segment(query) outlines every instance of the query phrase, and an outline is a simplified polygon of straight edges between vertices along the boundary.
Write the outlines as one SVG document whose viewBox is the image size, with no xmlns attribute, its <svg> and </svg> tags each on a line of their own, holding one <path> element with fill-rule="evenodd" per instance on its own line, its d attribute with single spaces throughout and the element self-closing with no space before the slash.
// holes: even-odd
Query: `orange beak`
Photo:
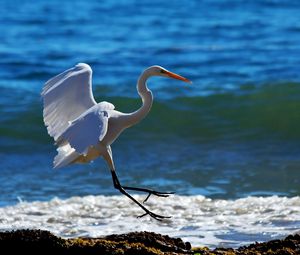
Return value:
<svg viewBox="0 0 300 255">
<path fill-rule="evenodd" d="M 177 74 L 173 73 L 169 71 L 165 71 L 165 74 L 169 76 L 171 78 L 172 78 L 186 82 L 191 84 L 192 82 L 188 79 Z"/>
</svg>

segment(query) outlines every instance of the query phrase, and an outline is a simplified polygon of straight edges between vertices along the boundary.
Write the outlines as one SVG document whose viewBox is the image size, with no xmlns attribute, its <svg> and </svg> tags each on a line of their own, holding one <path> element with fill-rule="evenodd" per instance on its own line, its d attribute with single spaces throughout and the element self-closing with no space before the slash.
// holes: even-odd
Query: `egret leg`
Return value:
<svg viewBox="0 0 300 255">
<path fill-rule="evenodd" d="M 147 197 L 144 199 L 143 203 L 145 203 L 149 198 L 152 194 L 161 197 L 167 197 L 172 194 L 174 194 L 174 192 L 161 192 L 145 188 L 132 187 L 126 186 L 122 186 L 123 189 L 127 190 L 131 190 L 148 193 Z M 114 172 L 115 177 L 112 178 L 118 180 L 117 176 L 116 178 L 115 168 L 113 160 L 112 151 L 110 146 L 107 146 L 107 150 L 106 153 L 103 154 L 104 159 L 106 160 L 112 172 Z M 119 181 L 118 182 L 119 184 Z"/>
<path fill-rule="evenodd" d="M 117 189 L 123 194 L 125 195 L 138 205 L 139 207 L 145 211 L 145 213 L 137 217 L 139 218 L 143 217 L 147 215 L 148 215 L 157 220 L 162 221 L 160 220 L 167 218 L 171 218 L 168 216 L 164 216 L 157 214 L 154 213 L 148 209 L 128 193 L 126 192 L 125 187 L 122 187 L 114 170 L 111 170 L 111 171 L 114 187 Z M 152 194 L 150 193 L 151 194 L 147 196 L 149 196 Z M 149 192 L 148 189 L 147 192 Z M 130 186 L 129 188 L 131 188 Z"/>
</svg>

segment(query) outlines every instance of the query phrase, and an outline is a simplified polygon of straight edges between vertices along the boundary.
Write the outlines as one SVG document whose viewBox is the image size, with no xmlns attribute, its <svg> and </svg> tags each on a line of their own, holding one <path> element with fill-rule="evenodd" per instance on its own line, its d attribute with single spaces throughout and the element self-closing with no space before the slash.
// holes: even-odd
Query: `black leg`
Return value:
<svg viewBox="0 0 300 255">
<path fill-rule="evenodd" d="M 145 216 L 148 215 L 157 220 L 162 221 L 160 220 L 167 218 L 171 218 L 168 216 L 164 216 L 157 214 L 154 213 L 149 210 L 134 198 L 128 193 L 126 192 L 125 187 L 122 187 L 119 181 L 115 171 L 112 170 L 111 172 L 113 181 L 114 187 L 120 191 L 120 192 L 128 197 L 134 202 L 141 208 L 146 212 L 138 217 L 140 218 Z M 151 194 L 155 194 L 154 193 L 150 193 L 148 189 L 145 189 L 141 190 L 138 188 L 137 187 L 138 191 L 144 191 L 149 192 L 149 194 L 145 201 L 149 198 Z M 133 190 L 137 190 L 131 187 L 126 187 Z"/>
</svg>

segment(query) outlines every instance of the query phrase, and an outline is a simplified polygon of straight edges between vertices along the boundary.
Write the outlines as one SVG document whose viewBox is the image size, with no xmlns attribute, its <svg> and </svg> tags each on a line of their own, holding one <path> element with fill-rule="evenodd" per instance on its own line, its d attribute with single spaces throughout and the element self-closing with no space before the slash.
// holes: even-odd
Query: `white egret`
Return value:
<svg viewBox="0 0 300 255">
<path fill-rule="evenodd" d="M 80 63 L 47 81 L 41 94 L 43 98 L 44 107 L 43 112 L 44 122 L 47 127 L 49 135 L 53 137 L 57 146 L 58 153 L 54 160 L 54 168 L 58 168 L 66 166 L 73 163 L 87 163 L 100 156 L 105 159 L 111 171 L 114 187 L 129 198 L 146 212 L 139 217 L 149 215 L 158 220 L 169 217 L 156 214 L 151 211 L 129 194 L 126 190 L 131 190 L 149 193 L 144 202 L 146 202 L 151 194 L 162 197 L 166 197 L 174 193 L 168 192 L 160 192 L 150 189 L 122 186 L 117 177 L 112 154 L 111 145 L 124 129 L 136 124 L 144 118 L 149 112 L 151 108 L 153 100 L 152 92 L 148 88 L 146 84 L 147 79 L 152 76 L 162 76 L 177 79 L 186 82 L 190 82 L 189 80 L 181 76 L 171 72 L 159 66 L 151 66 L 144 71 L 139 78 L 137 85 L 137 90 L 142 100 L 142 106 L 136 111 L 132 113 L 123 113 L 116 110 L 113 104 L 104 101 L 99 103 L 95 102 L 92 92 L 92 69 L 88 64 Z"/>
</svg>

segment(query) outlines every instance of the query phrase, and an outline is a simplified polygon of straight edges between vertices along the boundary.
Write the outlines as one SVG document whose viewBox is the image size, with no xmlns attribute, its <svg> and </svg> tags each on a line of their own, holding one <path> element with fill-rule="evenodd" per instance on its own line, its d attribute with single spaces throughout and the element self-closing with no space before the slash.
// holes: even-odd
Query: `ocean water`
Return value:
<svg viewBox="0 0 300 255">
<path fill-rule="evenodd" d="M 30 227 L 48 229 L 61 236 L 94 236 L 138 230 L 151 230 L 190 240 L 194 245 L 233 246 L 280 237 L 298 231 L 300 227 L 300 55 L 300 1 L 259 0 L 250 2 L 221 0 L 189 1 L 31 1 L 0 1 L 0 41 L 0 183 L 0 230 Z M 148 218 L 136 219 L 141 211 L 114 189 L 108 168 L 101 158 L 88 165 L 75 165 L 59 170 L 52 170 L 52 161 L 57 151 L 43 124 L 40 92 L 45 82 L 55 75 L 73 66 L 79 62 L 87 62 L 93 68 L 93 91 L 97 101 L 105 100 L 114 104 L 119 111 L 128 112 L 136 110 L 142 103 L 135 89 L 137 78 L 146 67 L 157 64 L 193 80 L 192 86 L 164 78 L 151 78 L 147 84 L 156 98 L 151 112 L 141 123 L 125 131 L 112 146 L 116 168 L 122 184 L 129 186 L 147 186 L 163 191 L 175 191 L 176 195 L 164 199 L 153 197 L 146 204 L 156 212 L 172 216 L 170 220 L 158 222 Z M 142 200 L 141 194 L 136 197 Z"/>
</svg>

